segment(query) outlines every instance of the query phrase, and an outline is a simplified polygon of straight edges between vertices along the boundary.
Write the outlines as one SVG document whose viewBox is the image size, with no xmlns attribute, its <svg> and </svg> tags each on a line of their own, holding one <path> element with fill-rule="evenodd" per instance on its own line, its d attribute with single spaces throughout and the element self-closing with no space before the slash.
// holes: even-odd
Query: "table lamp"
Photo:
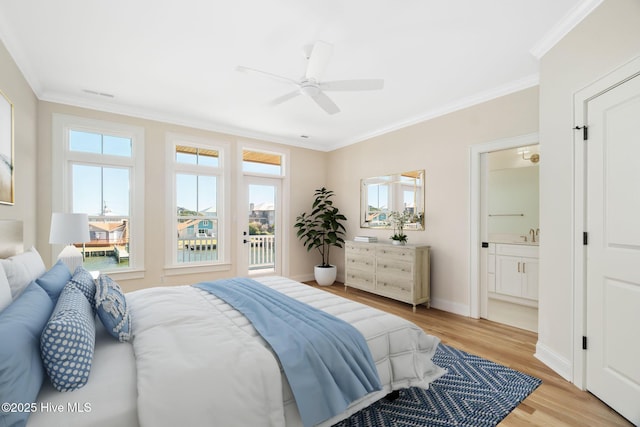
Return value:
<svg viewBox="0 0 640 427">
<path fill-rule="evenodd" d="M 84 259 L 83 254 L 72 243 L 84 243 L 90 241 L 88 215 L 80 213 L 65 213 L 53 212 L 51 219 L 51 226 L 49 244 L 62 244 L 67 245 L 60 253 L 58 257 L 69 269 L 72 274 L 78 266 L 82 266 Z"/>
</svg>

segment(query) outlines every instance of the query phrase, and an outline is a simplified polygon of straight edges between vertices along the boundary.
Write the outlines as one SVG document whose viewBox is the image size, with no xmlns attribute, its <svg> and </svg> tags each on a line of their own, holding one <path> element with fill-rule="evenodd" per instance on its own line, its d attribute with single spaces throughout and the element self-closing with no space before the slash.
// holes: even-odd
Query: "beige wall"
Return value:
<svg viewBox="0 0 640 427">
<path fill-rule="evenodd" d="M 542 58 L 540 82 L 540 138 L 542 152 L 540 166 L 540 205 L 541 225 L 540 264 L 539 350 L 545 352 L 570 376 L 573 350 L 579 339 L 572 336 L 573 316 L 573 206 L 573 147 L 574 129 L 573 110 L 574 94 L 619 66 L 640 55 L 640 0 L 605 0 L 599 7 Z"/>
<path fill-rule="evenodd" d="M 242 237 L 238 227 L 244 219 L 241 215 L 236 215 L 239 187 L 235 168 L 231 174 L 231 192 L 230 196 L 232 229 L 231 265 L 229 270 L 211 273 L 168 276 L 164 274 L 166 235 L 164 231 L 166 227 L 165 150 L 166 133 L 171 132 L 196 137 L 225 141 L 231 144 L 230 165 L 237 164 L 237 146 L 240 141 L 247 141 L 234 136 L 153 121 L 46 102 L 40 102 L 38 110 L 38 188 L 41 195 L 38 200 L 38 247 L 46 261 L 51 259 L 51 248 L 47 241 L 51 211 L 51 185 L 52 167 L 51 156 L 52 134 L 52 114 L 59 113 L 143 127 L 145 134 L 145 176 L 146 190 L 144 194 L 145 217 L 144 221 L 145 237 L 144 279 L 118 281 L 127 290 L 163 284 L 186 284 L 238 275 L 237 245 Z M 284 221 L 287 227 L 290 255 L 287 260 L 289 267 L 289 276 L 306 280 L 311 277 L 313 262 L 295 236 L 293 221 L 298 213 L 308 209 L 314 189 L 324 184 L 326 153 L 252 140 L 249 142 L 262 144 L 267 148 L 286 148 L 290 153 L 291 174 L 290 199 L 288 206 L 290 214 Z"/>
<path fill-rule="evenodd" d="M 0 205 L 0 219 L 18 219 L 23 221 L 24 243 L 27 249 L 35 244 L 38 231 L 36 227 L 37 200 L 36 185 L 37 170 L 36 165 L 36 131 L 37 99 L 27 82 L 4 46 L 0 42 L 0 89 L 10 100 L 14 107 L 14 162 L 15 202 L 14 206 L 6 205 Z"/>
<path fill-rule="evenodd" d="M 538 128 L 538 88 L 535 87 L 377 137 L 329 153 L 327 181 L 329 187 L 337 192 L 336 203 L 348 218 L 348 238 L 363 234 L 377 236 L 380 241 L 387 241 L 392 231 L 363 229 L 359 228 L 359 183 L 362 178 L 423 168 L 426 172 L 426 229 L 422 231 L 407 231 L 409 243 L 426 243 L 432 246 L 432 288 L 433 306 L 463 314 L 469 315 L 469 179 L 470 145 L 537 132 Z M 331 259 L 343 271 L 343 251 L 335 251 Z"/>
</svg>

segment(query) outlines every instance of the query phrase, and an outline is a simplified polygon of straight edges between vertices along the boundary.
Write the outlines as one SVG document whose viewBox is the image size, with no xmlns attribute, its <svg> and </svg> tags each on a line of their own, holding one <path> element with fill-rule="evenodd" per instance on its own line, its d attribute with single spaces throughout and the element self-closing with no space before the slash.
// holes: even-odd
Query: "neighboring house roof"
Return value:
<svg viewBox="0 0 640 427">
<path fill-rule="evenodd" d="M 253 208 L 253 211 L 273 211 L 275 210 L 274 203 L 270 202 L 260 202 L 262 203 L 255 204 Z"/>
<path fill-rule="evenodd" d="M 89 224 L 90 228 L 97 229 L 103 231 L 111 232 L 117 230 L 123 230 L 126 226 L 126 224 L 119 222 L 90 222 Z"/>
</svg>

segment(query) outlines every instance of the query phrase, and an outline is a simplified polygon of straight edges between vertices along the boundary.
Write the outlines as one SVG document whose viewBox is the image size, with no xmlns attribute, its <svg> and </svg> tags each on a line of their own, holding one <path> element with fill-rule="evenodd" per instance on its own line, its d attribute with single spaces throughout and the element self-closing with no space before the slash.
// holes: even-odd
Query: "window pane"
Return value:
<svg viewBox="0 0 640 427">
<path fill-rule="evenodd" d="M 282 159 L 280 155 L 276 154 L 253 151 L 243 150 L 243 172 L 248 172 L 259 173 L 282 176 Z"/>
<path fill-rule="evenodd" d="M 129 169 L 121 168 L 103 168 L 103 215 L 111 215 L 126 216 L 130 215 L 129 206 L 130 195 L 129 192 Z"/>
<path fill-rule="evenodd" d="M 219 153 L 217 150 L 178 145 L 176 148 L 176 162 L 186 164 L 197 164 L 206 166 L 217 167 L 219 166 Z"/>
<path fill-rule="evenodd" d="M 69 135 L 69 149 L 72 151 L 76 151 L 94 153 L 101 154 L 102 150 L 102 135 L 94 133 L 70 130 Z"/>
<path fill-rule="evenodd" d="M 89 217 L 90 241 L 84 246 L 85 256 L 84 267 L 88 270 L 112 270 L 120 268 L 125 268 L 130 266 L 129 248 L 129 237 L 131 234 L 129 218 L 117 217 L 111 217 L 107 218 L 99 216 Z"/>
<path fill-rule="evenodd" d="M 86 213 L 90 215 L 101 215 L 103 206 L 102 203 L 102 168 L 98 166 L 92 166 L 73 164 L 72 167 L 72 208 L 74 213 Z"/>
<path fill-rule="evenodd" d="M 218 260 L 218 219 L 203 219 L 196 217 L 182 217 L 178 219 L 177 226 L 178 243 L 177 252 L 177 262 L 182 263 L 216 261 Z"/>
<path fill-rule="evenodd" d="M 212 176 L 198 176 L 198 212 L 200 215 L 211 216 L 216 216 L 216 177 Z"/>
<path fill-rule="evenodd" d="M 197 164 L 197 155 L 195 151 L 191 152 L 185 151 L 189 147 L 184 147 L 178 146 L 176 150 L 176 162 L 186 164 Z"/>
<path fill-rule="evenodd" d="M 192 215 L 196 215 L 198 211 L 197 179 L 197 175 L 176 174 L 176 195 L 177 211 L 179 216 Z"/>
<path fill-rule="evenodd" d="M 103 135 L 103 154 L 121 156 L 131 157 L 132 153 L 132 142 L 130 138 L 117 137 L 115 136 Z"/>
</svg>

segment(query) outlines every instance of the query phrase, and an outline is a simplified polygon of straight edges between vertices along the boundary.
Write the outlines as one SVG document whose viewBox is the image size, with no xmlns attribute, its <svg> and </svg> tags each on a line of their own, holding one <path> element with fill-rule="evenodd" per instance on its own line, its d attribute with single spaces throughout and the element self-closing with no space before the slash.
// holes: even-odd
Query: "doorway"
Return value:
<svg viewBox="0 0 640 427">
<path fill-rule="evenodd" d="M 480 154 L 481 195 L 480 232 L 482 247 L 480 266 L 480 317 L 493 321 L 534 332 L 538 331 L 538 246 L 540 237 L 539 220 L 539 172 L 540 152 L 538 143 L 498 150 Z"/>
<path fill-rule="evenodd" d="M 482 247 L 482 241 L 481 228 L 482 218 L 487 216 L 486 205 L 482 203 L 483 186 L 487 183 L 482 178 L 482 163 L 487 153 L 508 149 L 538 144 L 539 138 L 537 132 L 516 137 L 503 139 L 471 146 L 470 151 L 470 275 L 469 279 L 470 285 L 470 296 L 469 315 L 473 318 L 480 318 L 481 312 L 481 291 L 486 292 L 486 275 L 481 275 L 481 265 L 487 265 L 488 250 Z"/>
<path fill-rule="evenodd" d="M 280 275 L 282 260 L 282 239 L 281 235 L 282 225 L 282 179 L 252 176 L 244 178 L 244 218 L 241 218 L 242 240 L 241 250 L 243 263 L 243 274 L 250 276 L 273 274 Z"/>
</svg>

